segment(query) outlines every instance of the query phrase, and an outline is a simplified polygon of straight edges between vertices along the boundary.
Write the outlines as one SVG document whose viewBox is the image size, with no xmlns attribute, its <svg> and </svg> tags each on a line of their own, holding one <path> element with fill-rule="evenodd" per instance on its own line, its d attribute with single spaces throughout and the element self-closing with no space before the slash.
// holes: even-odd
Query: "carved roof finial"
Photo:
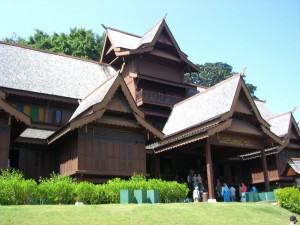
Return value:
<svg viewBox="0 0 300 225">
<path fill-rule="evenodd" d="M 297 108 L 298 107 L 294 107 L 292 111 L 290 112 L 294 113 L 295 113 L 295 112 Z"/>
<path fill-rule="evenodd" d="M 107 27 L 103 24 L 101 24 L 104 29 L 107 30 Z"/>
<path fill-rule="evenodd" d="M 244 76 L 246 71 L 247 67 L 244 67 L 241 73 L 239 74 L 242 76 Z"/>
<path fill-rule="evenodd" d="M 163 19 L 166 20 L 167 14 L 168 13 L 166 13 Z"/>
</svg>

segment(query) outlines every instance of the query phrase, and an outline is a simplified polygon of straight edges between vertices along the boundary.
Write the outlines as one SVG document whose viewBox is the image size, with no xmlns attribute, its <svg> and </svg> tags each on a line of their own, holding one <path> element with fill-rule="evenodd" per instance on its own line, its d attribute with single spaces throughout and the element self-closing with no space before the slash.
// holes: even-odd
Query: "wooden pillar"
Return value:
<svg viewBox="0 0 300 225">
<path fill-rule="evenodd" d="M 261 155 L 262 163 L 263 171 L 265 186 L 265 191 L 270 191 L 269 179 L 268 172 L 267 163 L 266 159 L 265 150 L 261 150 Z"/>
<path fill-rule="evenodd" d="M 151 171 L 150 173 L 151 177 L 155 178 L 159 178 L 160 174 L 160 159 L 158 158 L 155 158 L 151 159 Z"/>
<path fill-rule="evenodd" d="M 205 146 L 206 165 L 207 169 L 208 188 L 209 194 L 209 199 L 215 199 L 214 189 L 213 168 L 211 154 L 211 149 L 210 145 L 209 138 L 207 138 L 207 142 Z"/>
</svg>

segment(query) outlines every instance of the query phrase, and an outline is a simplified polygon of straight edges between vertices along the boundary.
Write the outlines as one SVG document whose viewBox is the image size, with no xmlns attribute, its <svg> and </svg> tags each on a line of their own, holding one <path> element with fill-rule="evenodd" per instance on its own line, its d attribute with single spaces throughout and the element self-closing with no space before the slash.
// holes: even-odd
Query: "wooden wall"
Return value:
<svg viewBox="0 0 300 225">
<path fill-rule="evenodd" d="M 244 175 L 248 175 L 244 177 L 244 181 L 247 183 L 260 183 L 264 182 L 264 179 L 262 166 L 262 162 L 261 157 L 253 159 L 244 161 L 242 168 L 243 168 L 243 173 Z M 274 181 L 279 180 L 279 176 L 277 167 L 276 156 L 274 155 L 270 155 L 266 157 L 268 170 L 269 181 Z"/>
<path fill-rule="evenodd" d="M 57 143 L 56 142 L 57 153 L 59 160 L 59 171 L 61 175 L 70 175 L 75 174 L 78 169 L 78 152 L 77 150 L 78 146 L 78 142 L 77 137 L 78 139 L 77 131 L 72 131 L 74 132 L 70 132 L 60 139 L 62 140 Z"/>
<path fill-rule="evenodd" d="M 53 171 L 57 172 L 55 169 L 55 154 L 52 150 L 47 148 L 47 149 L 42 146 L 37 145 L 31 148 L 20 148 L 17 150 L 10 150 L 13 151 L 18 151 L 19 157 L 19 166 L 18 170 L 23 171 L 25 177 L 28 178 L 32 178 L 37 180 L 41 177 L 49 177 L 52 172 Z"/>
<path fill-rule="evenodd" d="M 0 169 L 7 169 L 8 167 L 9 148 L 10 146 L 10 126 L 8 126 L 8 115 L 0 112 Z"/>
<path fill-rule="evenodd" d="M 104 128 L 99 126 L 88 130 L 86 133 L 84 129 L 79 129 L 78 148 L 78 171 L 85 171 L 85 174 L 93 174 L 107 176 L 131 176 L 133 172 L 146 174 L 146 160 L 144 136 L 141 134 L 122 129 Z"/>
<path fill-rule="evenodd" d="M 171 66 L 167 64 L 164 64 L 160 62 L 156 59 L 156 60 L 147 60 L 143 58 L 143 59 L 136 60 L 137 66 L 136 64 L 137 69 L 137 73 L 140 74 L 150 76 L 156 78 L 162 79 L 174 82 L 181 83 L 183 82 L 183 74 L 181 70 L 180 66 L 176 65 L 175 64 Z"/>
</svg>

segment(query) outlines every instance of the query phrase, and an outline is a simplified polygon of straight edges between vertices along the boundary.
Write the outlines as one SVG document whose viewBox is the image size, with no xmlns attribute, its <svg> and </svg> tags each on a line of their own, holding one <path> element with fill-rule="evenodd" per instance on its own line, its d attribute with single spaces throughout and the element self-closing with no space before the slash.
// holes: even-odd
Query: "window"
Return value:
<svg viewBox="0 0 300 225">
<path fill-rule="evenodd" d="M 31 109 L 31 116 L 32 120 L 37 121 L 38 121 L 38 107 L 36 106 L 32 106 Z"/>
<path fill-rule="evenodd" d="M 19 104 L 17 104 L 16 107 L 19 111 L 24 113 L 32 118 L 33 121 L 37 121 L 44 122 L 45 115 L 45 111 L 44 107 L 34 106 Z"/>
<path fill-rule="evenodd" d="M 17 104 L 17 109 L 21 112 L 23 112 L 24 108 L 24 105 L 20 104 Z"/>
<path fill-rule="evenodd" d="M 55 123 L 62 123 L 62 110 L 58 109 L 53 109 L 53 120 L 51 120 Z"/>
</svg>

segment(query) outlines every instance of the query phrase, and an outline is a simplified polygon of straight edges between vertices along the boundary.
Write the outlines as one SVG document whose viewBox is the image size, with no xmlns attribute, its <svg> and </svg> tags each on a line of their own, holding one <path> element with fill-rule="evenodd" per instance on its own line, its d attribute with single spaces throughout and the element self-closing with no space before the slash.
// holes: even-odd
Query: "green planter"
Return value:
<svg viewBox="0 0 300 225">
<path fill-rule="evenodd" d="M 246 192 L 246 202 L 254 202 L 254 199 L 253 192 Z"/>
<path fill-rule="evenodd" d="M 274 192 L 260 192 L 262 193 L 258 193 L 258 200 L 261 201 L 271 201 L 275 200 L 275 197 Z"/>
<path fill-rule="evenodd" d="M 138 204 L 147 203 L 147 194 L 145 190 L 134 190 L 134 203 Z"/>
<path fill-rule="evenodd" d="M 147 202 L 149 203 L 153 203 L 151 204 L 155 203 L 159 203 L 160 201 L 159 196 L 159 192 L 156 190 L 147 190 Z"/>
<path fill-rule="evenodd" d="M 133 193 L 129 190 L 120 190 L 120 204 L 127 204 L 132 203 L 131 200 L 131 193 Z"/>
</svg>

